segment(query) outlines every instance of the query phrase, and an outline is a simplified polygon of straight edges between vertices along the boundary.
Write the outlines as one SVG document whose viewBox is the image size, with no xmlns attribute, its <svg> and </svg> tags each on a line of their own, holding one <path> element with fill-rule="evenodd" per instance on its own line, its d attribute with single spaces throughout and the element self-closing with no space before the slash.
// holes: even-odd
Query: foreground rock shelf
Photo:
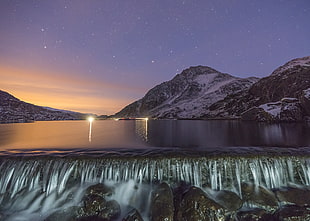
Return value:
<svg viewBox="0 0 310 221">
<path fill-rule="evenodd" d="M 242 184 L 242 197 L 233 192 L 224 190 L 220 191 L 214 191 L 207 188 L 203 190 L 200 188 L 183 184 L 175 188 L 171 188 L 166 182 L 155 186 L 151 194 L 150 205 L 148 209 L 147 217 L 143 218 L 139 209 L 127 205 L 125 215 L 121 216 L 121 207 L 119 203 L 114 200 L 108 200 L 114 194 L 113 189 L 102 184 L 98 184 L 90 186 L 86 190 L 80 206 L 76 206 L 57 211 L 45 219 L 47 221 L 58 221 L 58 219 L 71 221 L 94 220 L 102 221 L 111 220 L 136 221 L 151 220 L 156 221 L 165 220 L 169 221 L 176 220 L 217 220 L 236 221 L 259 220 L 283 221 L 298 220 L 302 221 L 310 219 L 310 209 L 309 205 L 310 191 L 307 187 L 290 187 L 282 189 L 277 189 L 269 190 L 263 187 L 245 183 Z"/>
</svg>

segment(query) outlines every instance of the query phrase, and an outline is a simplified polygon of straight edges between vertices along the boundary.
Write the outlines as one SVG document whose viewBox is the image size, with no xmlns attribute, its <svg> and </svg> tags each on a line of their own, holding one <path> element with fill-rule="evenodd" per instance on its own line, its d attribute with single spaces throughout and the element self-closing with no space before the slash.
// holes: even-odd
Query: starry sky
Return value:
<svg viewBox="0 0 310 221">
<path fill-rule="evenodd" d="M 105 114 L 113 114 L 129 103 L 142 97 L 149 89 L 162 82 L 169 80 L 186 68 L 198 65 L 206 65 L 225 73 L 240 77 L 256 76 L 261 77 L 268 76 L 274 69 L 292 59 L 310 55 L 310 0 L 130 0 L 0 0 L 0 90 L 4 90 L 25 101 L 39 105 L 88 113 Z"/>
</svg>

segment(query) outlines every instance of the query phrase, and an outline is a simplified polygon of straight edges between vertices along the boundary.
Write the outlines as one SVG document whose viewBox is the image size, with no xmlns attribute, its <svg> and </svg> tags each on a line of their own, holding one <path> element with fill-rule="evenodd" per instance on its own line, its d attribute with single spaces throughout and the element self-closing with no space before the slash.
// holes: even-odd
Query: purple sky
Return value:
<svg viewBox="0 0 310 221">
<path fill-rule="evenodd" d="M 241 77 L 255 76 L 262 77 L 269 75 L 273 70 L 291 59 L 310 55 L 310 0 L 179 0 L 56 0 L 0 0 L 0 7 L 0 89 L 5 90 L 26 101 L 42 105 L 100 114 L 111 114 L 119 110 L 125 105 L 143 96 L 146 91 L 157 84 L 169 80 L 177 73 L 190 66 L 205 65 L 226 73 Z"/>
</svg>

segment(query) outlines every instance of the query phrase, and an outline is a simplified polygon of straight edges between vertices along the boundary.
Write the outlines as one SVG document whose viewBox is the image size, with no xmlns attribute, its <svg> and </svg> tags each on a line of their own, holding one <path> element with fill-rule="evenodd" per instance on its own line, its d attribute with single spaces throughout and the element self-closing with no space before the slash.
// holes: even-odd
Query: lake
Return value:
<svg viewBox="0 0 310 221">
<path fill-rule="evenodd" d="M 201 121 L 199 120 L 121 120 L 117 121 L 111 120 L 94 121 L 91 125 L 88 121 L 55 121 L 13 124 L 0 124 L 0 153 L 4 155 L 7 154 L 68 154 L 88 154 L 93 151 L 105 153 L 106 149 L 121 153 L 125 152 L 134 154 L 138 154 L 144 150 L 157 149 L 157 153 L 161 150 L 194 151 L 202 151 L 207 152 L 215 149 L 224 151 L 228 148 L 235 147 L 234 150 L 243 149 L 246 147 L 275 147 L 282 148 L 286 147 L 293 148 L 310 146 L 310 125 L 306 123 L 286 123 L 276 124 L 222 120 Z"/>
<path fill-rule="evenodd" d="M 292 217 L 301 216 L 299 220 L 306 220 L 305 216 L 310 216 L 306 206 L 310 204 L 310 123 L 286 123 L 276 124 L 249 122 L 234 120 L 145 120 L 97 120 L 91 123 L 87 121 L 62 121 L 8 124 L 0 124 L 0 221 L 85 221 L 90 220 L 109 221 L 188 220 L 253 220 L 253 213 L 268 220 L 285 220 L 279 218 L 284 214 Z M 258 215 L 254 211 L 260 211 Z"/>
</svg>

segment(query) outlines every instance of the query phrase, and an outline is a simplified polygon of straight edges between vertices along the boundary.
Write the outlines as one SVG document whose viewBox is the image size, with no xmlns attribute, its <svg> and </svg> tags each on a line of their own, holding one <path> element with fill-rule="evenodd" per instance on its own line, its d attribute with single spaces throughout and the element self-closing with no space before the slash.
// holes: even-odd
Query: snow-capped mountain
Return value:
<svg viewBox="0 0 310 221">
<path fill-rule="evenodd" d="M 228 74 L 222 73 L 209 67 L 201 66 L 194 67 L 191 67 L 183 71 L 171 80 L 156 86 L 147 92 L 143 98 L 127 106 L 119 112 L 115 114 L 115 117 L 138 117 L 173 118 L 196 118 L 208 116 L 209 106 L 218 101 L 224 99 L 227 95 L 248 89 L 253 83 L 257 82 L 258 78 L 240 78 L 232 76 Z"/>
<path fill-rule="evenodd" d="M 20 100 L 8 93 L 0 90 L 0 122 L 23 122 L 36 121 L 59 120 L 71 120 L 84 119 L 85 115 L 80 113 L 60 110 L 55 110 L 44 107 L 38 106 L 24 102 Z"/>
<path fill-rule="evenodd" d="M 295 104 L 303 108 L 302 113 L 310 112 L 307 108 L 309 104 L 307 106 L 307 97 L 303 94 L 310 89 L 310 56 L 301 58 L 298 58 L 290 61 L 276 69 L 270 76 L 261 79 L 253 85 L 247 90 L 234 94 L 228 96 L 222 100 L 217 102 L 210 106 L 210 116 L 214 117 L 241 116 L 243 112 L 247 111 L 249 109 L 253 108 L 266 107 L 261 105 L 269 103 L 267 106 L 274 106 L 272 103 L 275 102 L 281 104 L 283 109 L 287 102 L 281 102 L 281 100 L 288 100 L 285 98 L 295 98 L 300 100 L 302 104 Z M 252 109 L 252 114 L 258 110 Z M 261 108 L 259 112 L 262 112 Z"/>
</svg>

